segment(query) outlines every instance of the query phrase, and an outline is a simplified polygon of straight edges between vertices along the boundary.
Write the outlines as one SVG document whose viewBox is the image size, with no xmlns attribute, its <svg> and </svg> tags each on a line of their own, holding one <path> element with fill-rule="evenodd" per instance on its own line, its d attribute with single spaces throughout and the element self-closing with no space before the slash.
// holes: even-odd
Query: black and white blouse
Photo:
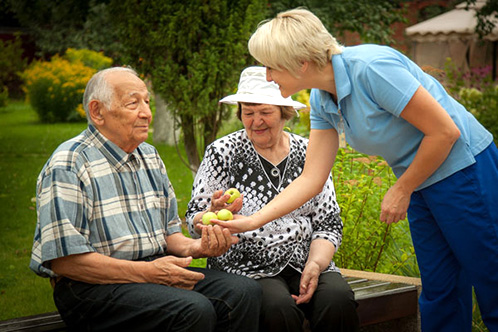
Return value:
<svg viewBox="0 0 498 332">
<path fill-rule="evenodd" d="M 240 239 L 228 252 L 219 257 L 208 258 L 208 267 L 253 278 L 277 276 L 288 264 L 301 273 L 308 258 L 311 241 L 318 238 L 327 240 L 333 243 L 337 250 L 341 244 L 342 234 L 342 221 L 340 217 L 340 210 L 336 200 L 332 177 L 328 178 L 322 192 L 296 210 L 253 231 L 249 231 L 237 235 Z M 193 219 L 195 215 L 208 209 L 213 192 L 222 189 L 237 188 L 243 195 L 243 207 L 237 214 L 250 215 L 258 211 L 301 174 L 304 165 L 306 149 L 308 142 L 306 138 L 290 133 L 290 151 L 288 157 L 278 165 L 266 165 L 266 171 L 263 163 L 270 163 L 263 159 L 256 151 L 243 129 L 218 139 L 208 146 L 194 181 L 191 201 L 189 202 L 186 218 L 190 234 L 195 238 L 200 237 L 194 230 Z M 333 261 L 324 272 L 339 271 Z"/>
</svg>

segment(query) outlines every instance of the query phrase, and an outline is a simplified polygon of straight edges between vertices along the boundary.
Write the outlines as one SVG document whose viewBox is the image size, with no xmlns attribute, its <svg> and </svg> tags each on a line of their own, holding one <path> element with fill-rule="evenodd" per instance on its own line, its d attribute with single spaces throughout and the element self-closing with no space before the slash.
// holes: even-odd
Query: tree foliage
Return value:
<svg viewBox="0 0 498 332">
<path fill-rule="evenodd" d="M 352 1 L 290 0 L 274 1 L 252 0 L 198 0 L 186 1 L 178 0 L 150 1 L 128 0 L 6 0 L 19 21 L 32 34 L 42 54 L 48 57 L 69 48 L 85 48 L 97 51 L 104 51 L 106 55 L 131 65 L 151 80 L 155 92 L 162 96 L 179 121 L 190 165 L 195 170 L 206 145 L 215 139 L 222 122 L 228 111 L 217 103 L 220 98 L 234 91 L 241 69 L 256 62 L 247 53 L 247 41 L 259 22 L 265 18 L 272 17 L 278 12 L 304 5 L 319 16 L 333 35 L 339 35 L 347 31 L 357 31 L 364 42 L 393 43 L 391 24 L 403 20 L 401 11 L 403 0 L 358 0 Z"/>
<path fill-rule="evenodd" d="M 117 55 L 120 46 L 116 41 L 116 37 L 107 17 L 106 0 L 6 0 L 5 4 L 14 14 L 21 25 L 33 38 L 39 51 L 39 55 L 48 58 L 57 53 L 61 54 L 68 48 L 88 49 L 98 51 L 105 51 L 109 56 Z"/>
<path fill-rule="evenodd" d="M 233 92 L 242 69 L 251 63 L 247 50 L 247 42 L 257 23 L 264 18 L 265 1 L 255 0 L 226 1 L 222 0 L 162 1 L 112 0 L 110 4 L 111 13 L 120 34 L 128 63 L 150 78 L 155 93 L 159 93 L 179 121 L 183 134 L 184 143 L 191 168 L 196 171 L 205 146 L 214 140 L 227 111 L 226 107 L 219 105 L 217 101 L 226 95 Z"/>
<path fill-rule="evenodd" d="M 402 0 L 357 0 L 353 1 L 335 0 L 283 0 L 279 1 L 270 1 L 272 16 L 281 11 L 291 9 L 297 7 L 304 7 L 310 10 L 319 17 L 330 32 L 335 36 L 339 36 L 347 31 L 356 32 L 360 35 L 362 41 L 369 43 L 379 43 L 390 44 L 394 43 L 393 32 L 391 27 L 394 22 L 404 22 Z"/>
<path fill-rule="evenodd" d="M 476 11 L 477 23 L 476 27 L 476 31 L 481 39 L 490 33 L 491 33 L 496 24 L 496 20 L 498 19 L 498 0 L 487 0 L 484 6 L 480 8 L 475 8 L 478 0 L 465 0 L 466 4 L 466 10 L 469 10 L 469 8 L 474 8 Z"/>
</svg>

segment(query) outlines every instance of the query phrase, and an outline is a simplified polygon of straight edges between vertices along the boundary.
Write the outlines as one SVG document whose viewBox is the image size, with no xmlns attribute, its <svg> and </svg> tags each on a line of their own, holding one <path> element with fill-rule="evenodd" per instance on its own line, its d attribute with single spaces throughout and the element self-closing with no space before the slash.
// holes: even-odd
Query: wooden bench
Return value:
<svg viewBox="0 0 498 332">
<path fill-rule="evenodd" d="M 60 316 L 58 312 L 52 312 L 43 314 L 17 318 L 0 322 L 0 331 L 4 332 L 23 331 L 37 332 L 38 331 L 65 331 L 66 327 Z"/>
<path fill-rule="evenodd" d="M 360 326 L 362 326 L 362 331 L 402 331 L 406 332 L 413 331 L 420 331 L 420 324 L 418 308 L 418 298 L 421 287 L 421 282 L 419 278 L 415 278 L 368 272 L 344 269 L 341 269 L 341 273 L 348 282 L 355 293 L 355 298 L 359 304 L 357 309 L 360 320 Z"/>
<path fill-rule="evenodd" d="M 362 331 L 419 331 L 418 318 L 418 291 L 420 287 L 420 279 L 342 269 L 341 272 L 355 293 L 355 298 L 359 304 L 358 309 Z M 66 326 L 57 312 L 43 314 L 18 318 L 0 322 L 0 332 L 23 331 L 64 331 Z M 388 324 L 379 328 L 380 324 Z M 406 324 L 413 325 L 407 328 Z"/>
</svg>

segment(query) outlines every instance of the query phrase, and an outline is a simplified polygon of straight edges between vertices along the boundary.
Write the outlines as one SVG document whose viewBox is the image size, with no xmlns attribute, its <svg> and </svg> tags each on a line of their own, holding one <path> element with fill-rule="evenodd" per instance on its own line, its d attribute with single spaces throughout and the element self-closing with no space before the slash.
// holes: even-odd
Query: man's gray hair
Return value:
<svg viewBox="0 0 498 332">
<path fill-rule="evenodd" d="M 133 69 L 129 67 L 112 67 L 100 71 L 93 75 L 87 84 L 83 97 L 83 106 L 87 117 L 88 123 L 93 124 L 89 112 L 89 104 L 92 100 L 96 100 L 102 102 L 106 108 L 110 108 L 114 93 L 114 87 L 110 86 L 109 85 L 106 79 L 106 77 L 109 73 L 121 71 L 130 73 L 138 77 L 137 72 Z"/>
</svg>

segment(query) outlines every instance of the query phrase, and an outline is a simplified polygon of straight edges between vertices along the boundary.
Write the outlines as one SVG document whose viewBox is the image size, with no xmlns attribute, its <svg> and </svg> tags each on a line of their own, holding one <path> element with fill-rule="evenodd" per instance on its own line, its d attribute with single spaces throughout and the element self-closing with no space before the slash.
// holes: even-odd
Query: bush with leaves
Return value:
<svg viewBox="0 0 498 332">
<path fill-rule="evenodd" d="M 457 99 L 470 112 L 475 116 L 480 123 L 492 133 L 496 144 L 498 144 L 498 85 L 492 80 L 491 75 L 492 68 L 488 66 L 480 68 L 474 68 L 467 72 L 463 72 L 456 67 L 452 60 L 448 58 L 445 64 L 445 71 L 443 77 L 443 82 L 445 86 L 455 99 Z"/>
<path fill-rule="evenodd" d="M 65 53 L 64 58 L 68 60 L 69 62 L 74 63 L 78 62 L 78 61 L 82 63 L 86 66 L 94 69 L 98 71 L 110 67 L 114 61 L 111 58 L 104 56 L 103 52 L 96 52 L 91 50 L 85 49 L 78 49 L 68 48 Z"/>
<path fill-rule="evenodd" d="M 396 179 L 389 166 L 381 157 L 369 156 L 359 153 L 349 147 L 339 149 L 337 155 L 332 172 L 338 200 L 344 225 L 343 236 L 343 244 L 333 260 L 341 267 L 367 271 L 374 271 L 386 273 L 407 273 L 411 276 L 418 276 L 418 271 L 414 257 L 414 253 L 406 220 L 390 225 L 381 222 L 379 218 L 381 202 L 388 189 L 395 183 Z M 409 268 L 404 265 L 411 265 Z"/>
<path fill-rule="evenodd" d="M 111 64 L 112 60 L 96 52 L 90 51 L 80 51 L 70 50 L 67 58 L 56 55 L 49 61 L 36 61 L 29 66 L 22 74 L 25 84 L 25 89 L 28 100 L 38 114 L 41 121 L 48 123 L 84 120 L 85 115 L 81 103 L 85 87 L 88 81 L 97 70 L 84 64 L 85 59 L 91 54 L 91 59 L 95 59 L 102 58 L 98 61 L 94 60 L 86 62 L 94 65 Z"/>
</svg>

